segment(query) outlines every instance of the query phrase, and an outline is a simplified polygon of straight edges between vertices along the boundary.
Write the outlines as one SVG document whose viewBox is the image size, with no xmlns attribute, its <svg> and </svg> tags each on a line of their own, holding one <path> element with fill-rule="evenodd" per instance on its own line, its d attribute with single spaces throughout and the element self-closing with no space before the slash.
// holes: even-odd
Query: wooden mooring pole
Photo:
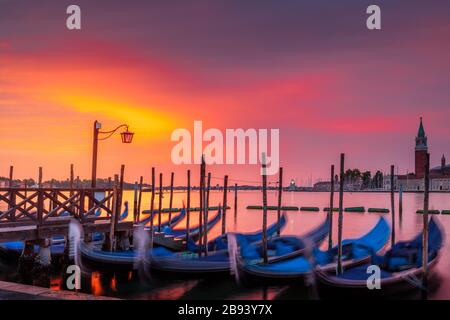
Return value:
<svg viewBox="0 0 450 320">
<path fill-rule="evenodd" d="M 119 184 L 119 176 L 116 174 L 114 177 L 113 192 L 112 211 L 110 228 L 109 241 L 109 251 L 114 251 L 115 245 L 115 235 L 116 225 L 115 220 L 116 222 L 116 217 L 119 215 L 117 205 L 118 207 L 119 190 L 118 192 Z"/>
<path fill-rule="evenodd" d="M 112 188 L 113 186 L 112 178 L 110 177 L 108 177 L 108 188 Z M 109 198 L 107 202 L 107 206 L 110 210 L 111 208 L 111 198 Z M 108 192 L 108 197 L 111 193 L 112 192 Z"/>
<path fill-rule="evenodd" d="M 430 182 L 429 178 L 430 164 L 430 156 L 428 153 L 425 165 L 424 182 L 424 191 L 423 214 L 423 235 L 422 244 L 423 248 L 422 253 L 422 265 L 423 271 L 421 296 L 423 300 L 428 299 L 428 253 L 429 223 L 428 219 L 429 203 L 429 194 Z"/>
<path fill-rule="evenodd" d="M 122 212 L 122 205 L 123 193 L 124 179 L 125 167 L 126 166 L 122 165 L 121 166 L 119 181 L 117 193 L 116 204 L 116 213 L 114 221 L 114 230 L 117 230 L 117 225 L 119 221 L 120 216 Z"/>
<path fill-rule="evenodd" d="M 139 223 L 140 219 L 141 210 L 142 198 L 143 180 L 143 176 L 140 176 L 140 178 L 138 190 L 138 200 L 137 217 L 137 221 L 135 222 Z"/>
<path fill-rule="evenodd" d="M 10 166 L 9 175 L 8 187 L 11 188 L 13 187 L 13 183 L 14 179 L 13 180 L 14 170 L 14 166 Z"/>
<path fill-rule="evenodd" d="M 42 188 L 43 171 L 43 168 L 41 167 L 39 167 L 38 180 L 38 187 L 41 188 Z"/>
<path fill-rule="evenodd" d="M 16 205 L 16 194 L 13 190 L 12 188 L 14 187 L 13 182 L 14 167 L 12 166 L 10 166 L 9 175 L 8 187 L 10 188 L 9 193 L 8 200 L 9 198 L 8 209 L 8 210 Z M 16 214 L 15 210 L 13 210 L 10 215 L 12 221 L 16 220 L 15 219 L 15 214 Z"/>
<path fill-rule="evenodd" d="M 173 200 L 174 182 L 174 172 L 171 172 L 170 186 L 170 190 L 169 207 L 169 213 L 168 217 L 169 221 L 169 227 L 171 227 L 172 210 L 173 204 Z"/>
<path fill-rule="evenodd" d="M 162 207 L 163 189 L 163 175 L 161 172 L 159 175 L 159 189 L 158 208 L 158 232 L 161 232 L 161 217 Z"/>
<path fill-rule="evenodd" d="M 42 188 L 43 186 L 42 180 L 43 178 L 43 171 L 42 167 L 39 167 L 38 178 L 38 183 L 39 191 L 38 189 L 37 208 L 37 216 L 38 224 L 42 224 L 43 219 L 44 203 L 44 196 Z"/>
<path fill-rule="evenodd" d="M 154 208 L 155 188 L 155 169 L 156 168 L 152 167 L 151 182 L 151 193 L 150 212 L 151 217 L 150 220 L 150 244 L 151 248 L 153 248 L 154 232 Z"/>
<path fill-rule="evenodd" d="M 133 219 L 134 223 L 137 223 L 138 213 L 138 199 L 139 185 L 137 181 L 136 181 L 134 185 L 134 189 L 133 206 Z"/>
<path fill-rule="evenodd" d="M 235 183 L 234 194 L 234 224 L 236 229 L 237 219 L 237 215 L 238 193 L 238 185 L 239 184 Z"/>
<path fill-rule="evenodd" d="M 208 254 L 208 226 L 209 206 L 210 189 L 211 179 L 211 173 L 209 172 L 208 174 L 206 192 L 204 210 L 204 244 L 205 248 L 204 252 L 206 257 Z"/>
<path fill-rule="evenodd" d="M 118 219 L 122 212 L 122 205 L 123 195 L 124 181 L 125 165 L 121 165 L 120 175 L 119 179 L 119 193 L 118 206 L 117 204 L 118 210 L 118 214 L 116 218 L 116 225 L 118 220 Z"/>
<path fill-rule="evenodd" d="M 391 196 L 391 223 L 392 227 L 391 236 L 391 246 L 394 246 L 395 242 L 395 186 L 394 182 L 395 166 L 391 164 L 390 177 L 390 184 L 391 192 L 390 190 Z"/>
<path fill-rule="evenodd" d="M 8 187 L 11 189 L 13 186 L 13 182 L 14 166 L 10 166 L 9 174 Z M 11 207 L 11 205 L 15 205 L 14 202 L 15 195 L 13 191 L 11 190 L 10 189 L 9 196 L 8 211 Z"/>
<path fill-rule="evenodd" d="M 24 181 L 24 197 L 27 198 L 28 196 L 28 190 L 27 192 L 28 186 L 28 181 L 26 178 Z M 23 209 L 26 210 L 27 210 L 27 203 L 26 201 L 23 205 Z"/>
<path fill-rule="evenodd" d="M 48 210 L 49 212 L 53 210 L 54 206 L 54 201 L 51 199 L 49 199 L 49 206 L 48 204 L 49 209 Z M 51 178 L 49 186 L 51 190 L 52 189 L 54 188 L 54 179 L 52 179 Z M 54 195 L 54 192 L 53 191 L 49 192 L 53 195 Z"/>
<path fill-rule="evenodd" d="M 345 155 L 346 154 L 342 153 L 340 159 L 340 178 L 339 201 L 339 206 L 338 229 L 338 261 L 337 270 L 338 274 L 342 274 L 343 270 L 342 265 L 342 246 L 343 212 L 343 206 L 344 184 L 344 173 Z"/>
<path fill-rule="evenodd" d="M 228 175 L 226 175 L 224 176 L 223 195 L 223 199 L 222 226 L 222 234 L 225 234 L 226 232 L 226 220 L 227 202 L 228 184 Z"/>
<path fill-rule="evenodd" d="M 283 183 L 283 169 L 281 166 L 279 169 L 279 177 L 278 196 L 277 216 L 277 235 L 280 236 L 281 230 L 280 222 L 281 216 L 282 195 L 283 187 L 282 188 Z"/>
<path fill-rule="evenodd" d="M 332 232 L 333 228 L 333 219 L 334 199 L 334 178 L 335 172 L 334 174 L 335 169 L 334 165 L 331 165 L 330 187 L 330 199 L 329 206 L 330 210 L 328 213 L 329 228 L 328 249 L 331 250 L 333 246 L 333 241 L 332 236 L 333 236 Z"/>
<path fill-rule="evenodd" d="M 201 159 L 200 176 L 200 187 L 199 194 L 200 200 L 199 221 L 199 225 L 198 223 L 199 229 L 199 248 L 200 248 L 199 252 L 199 256 L 203 255 L 202 254 L 203 244 L 203 213 L 204 207 L 203 209 L 205 182 L 205 164 L 204 157 L 203 154 Z"/>
<path fill-rule="evenodd" d="M 72 163 L 70 166 L 69 189 L 70 187 L 69 198 L 72 198 L 74 194 L 74 166 Z M 72 200 L 70 204 L 71 212 L 73 209 L 73 205 Z"/>
<path fill-rule="evenodd" d="M 399 190 L 399 219 L 400 229 L 402 225 L 403 207 L 403 185 L 400 185 Z"/>
<path fill-rule="evenodd" d="M 267 230 L 267 181 L 266 160 L 266 154 L 262 152 L 262 174 L 263 208 L 263 227 L 262 225 L 263 233 L 263 260 L 265 264 L 268 263 L 268 254 L 267 249 L 268 251 Z"/>
<path fill-rule="evenodd" d="M 71 189 L 70 194 L 70 196 L 73 196 L 74 182 L 74 166 L 72 163 L 70 166 L 70 173 L 69 188 Z"/>
<path fill-rule="evenodd" d="M 187 170 L 187 199 L 186 218 L 186 251 L 188 248 L 188 240 L 190 236 L 190 229 L 189 231 L 190 225 L 190 207 L 191 203 L 190 199 L 191 183 L 191 174 L 190 170 Z"/>
</svg>

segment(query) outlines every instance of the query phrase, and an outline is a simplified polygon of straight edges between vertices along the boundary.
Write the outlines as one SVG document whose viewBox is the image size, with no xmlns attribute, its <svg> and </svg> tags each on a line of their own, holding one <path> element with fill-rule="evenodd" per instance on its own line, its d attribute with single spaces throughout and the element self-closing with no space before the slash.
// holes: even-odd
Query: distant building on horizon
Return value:
<svg viewBox="0 0 450 320">
<path fill-rule="evenodd" d="M 428 137 L 427 137 L 424 129 L 422 117 L 421 116 L 418 133 L 415 139 L 415 173 L 412 173 L 404 175 L 398 175 L 396 178 L 396 187 L 398 190 L 401 186 L 406 191 L 424 191 L 424 183 L 425 167 L 428 150 Z M 444 154 L 441 159 L 441 165 L 430 168 L 430 190 L 435 191 L 450 191 L 450 165 L 446 165 L 446 158 Z"/>
</svg>

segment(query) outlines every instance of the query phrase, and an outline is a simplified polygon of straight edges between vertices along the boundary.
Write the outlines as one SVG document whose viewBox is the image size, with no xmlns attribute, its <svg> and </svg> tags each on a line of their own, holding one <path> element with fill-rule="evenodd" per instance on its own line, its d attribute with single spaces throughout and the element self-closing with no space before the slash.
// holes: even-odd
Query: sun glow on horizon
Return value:
<svg viewBox="0 0 450 320">
<path fill-rule="evenodd" d="M 122 102 L 101 98 L 78 95 L 62 95 L 56 98 L 56 101 L 68 107 L 73 108 L 78 112 L 87 114 L 98 115 L 100 119 L 107 119 L 118 122 L 123 122 L 130 125 L 130 130 L 138 132 L 145 139 L 166 139 L 170 131 L 177 127 L 177 121 L 172 117 L 160 111 L 160 108 L 146 108 Z"/>
</svg>

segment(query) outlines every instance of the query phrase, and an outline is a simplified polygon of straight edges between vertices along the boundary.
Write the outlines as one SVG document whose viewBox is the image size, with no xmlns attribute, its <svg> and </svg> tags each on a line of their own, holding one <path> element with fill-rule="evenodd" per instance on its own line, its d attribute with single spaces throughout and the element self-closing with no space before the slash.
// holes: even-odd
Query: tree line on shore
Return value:
<svg viewBox="0 0 450 320">
<path fill-rule="evenodd" d="M 346 183 L 355 184 L 361 184 L 361 189 L 383 188 L 383 175 L 381 171 L 377 170 L 373 177 L 371 171 L 362 171 L 358 169 L 347 169 L 344 175 L 344 179 Z"/>
</svg>

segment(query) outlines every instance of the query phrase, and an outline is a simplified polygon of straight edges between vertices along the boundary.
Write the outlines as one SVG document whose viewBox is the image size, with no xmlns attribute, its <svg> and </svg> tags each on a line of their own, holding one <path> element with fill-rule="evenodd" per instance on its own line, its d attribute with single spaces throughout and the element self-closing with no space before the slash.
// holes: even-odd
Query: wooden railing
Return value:
<svg viewBox="0 0 450 320">
<path fill-rule="evenodd" d="M 8 225 L 33 224 L 40 225 L 50 224 L 53 218 L 74 217 L 80 221 L 80 223 L 91 222 L 98 220 L 110 220 L 113 215 L 113 202 L 117 199 L 121 199 L 121 190 L 116 191 L 117 197 L 114 193 L 114 189 L 110 188 L 87 188 L 73 189 L 51 188 L 0 188 L 0 227 Z M 104 197 L 100 200 L 95 197 L 95 193 L 103 193 Z M 101 215 L 96 217 L 95 213 L 101 209 Z"/>
</svg>

